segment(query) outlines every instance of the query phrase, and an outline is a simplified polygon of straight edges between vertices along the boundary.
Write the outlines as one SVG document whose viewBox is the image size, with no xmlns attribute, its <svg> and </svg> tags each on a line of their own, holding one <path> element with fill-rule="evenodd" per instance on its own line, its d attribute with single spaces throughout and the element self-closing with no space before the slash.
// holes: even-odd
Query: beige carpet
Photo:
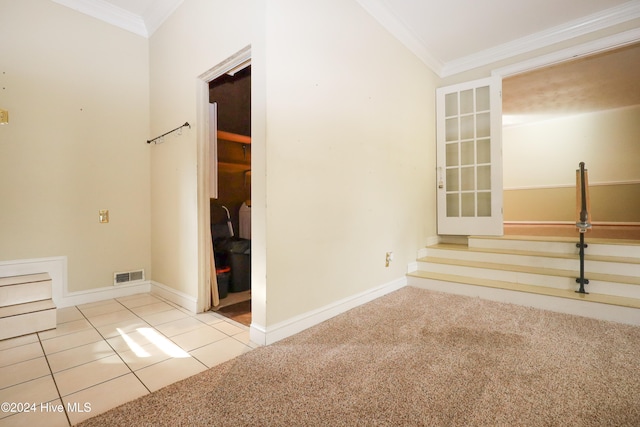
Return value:
<svg viewBox="0 0 640 427">
<path fill-rule="evenodd" d="M 86 421 L 82 426 L 176 426 L 180 425 L 213 426 L 640 426 L 640 328 L 407 287 L 270 346 L 262 347 L 219 366 Z"/>
</svg>

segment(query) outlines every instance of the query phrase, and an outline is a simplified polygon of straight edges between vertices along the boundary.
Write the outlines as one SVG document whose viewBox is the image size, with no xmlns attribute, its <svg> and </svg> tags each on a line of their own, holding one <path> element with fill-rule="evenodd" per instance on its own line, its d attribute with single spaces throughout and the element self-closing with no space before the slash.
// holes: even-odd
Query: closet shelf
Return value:
<svg viewBox="0 0 640 427">
<path fill-rule="evenodd" d="M 218 166 L 220 171 L 227 172 L 250 172 L 251 168 L 251 164 L 246 164 L 226 162 L 218 162 Z"/>
<path fill-rule="evenodd" d="M 251 144 L 251 137 L 249 136 L 237 134 L 229 132 L 217 130 L 217 139 L 233 142 L 244 144 Z"/>
</svg>

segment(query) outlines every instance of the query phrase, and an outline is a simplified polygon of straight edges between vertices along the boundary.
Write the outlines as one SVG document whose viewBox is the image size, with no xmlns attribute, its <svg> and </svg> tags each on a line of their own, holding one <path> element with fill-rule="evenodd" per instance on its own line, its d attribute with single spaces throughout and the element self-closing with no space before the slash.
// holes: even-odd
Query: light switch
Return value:
<svg viewBox="0 0 640 427">
<path fill-rule="evenodd" d="M 99 210 L 99 222 L 102 223 L 109 223 L 109 210 Z"/>
<path fill-rule="evenodd" d="M 8 124 L 9 122 L 9 112 L 6 110 L 0 109 L 0 125 Z"/>
</svg>

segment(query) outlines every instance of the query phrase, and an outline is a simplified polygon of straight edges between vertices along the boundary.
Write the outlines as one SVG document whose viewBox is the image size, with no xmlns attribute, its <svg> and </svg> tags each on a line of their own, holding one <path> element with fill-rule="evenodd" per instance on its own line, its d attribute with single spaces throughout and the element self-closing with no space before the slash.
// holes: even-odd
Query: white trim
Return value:
<svg viewBox="0 0 640 427">
<path fill-rule="evenodd" d="M 141 36 L 147 38 L 149 34 L 144 21 L 142 17 L 102 0 L 53 0 L 54 2 L 95 18 L 128 31 Z"/>
<path fill-rule="evenodd" d="M 268 345 L 293 335 L 338 315 L 366 303 L 406 286 L 407 281 L 406 276 L 393 281 L 332 303 L 325 306 L 294 317 L 271 326 L 266 327 L 252 323 L 250 327 L 250 338 L 252 342 L 262 345 Z"/>
<path fill-rule="evenodd" d="M 168 19 L 183 2 L 183 0 L 171 0 L 155 1 L 149 10 L 144 11 L 144 16 L 141 16 L 102 0 L 53 0 L 54 2 L 128 31 L 143 37 L 148 38 Z"/>
<path fill-rule="evenodd" d="M 640 40 L 640 29 L 634 29 L 585 43 L 544 55 L 496 69 L 492 71 L 492 75 L 497 75 L 503 77 L 511 76 L 530 71 L 562 62 L 575 59 L 581 57 L 631 44 Z"/>
<path fill-rule="evenodd" d="M 440 75 L 442 77 L 446 77 L 496 62 L 505 59 L 530 52 L 578 37 L 611 27 L 640 17 L 640 2 L 628 2 L 619 6 L 608 9 L 522 38 L 451 61 L 445 64 Z M 614 44 L 601 44 L 599 50 L 616 45 L 629 43 L 638 39 L 638 30 L 632 30 L 615 36 L 607 37 L 607 43 L 617 40 Z M 576 46 L 560 52 L 576 51 L 575 56 L 595 51 L 593 50 L 580 52 Z M 596 41 L 579 46 L 591 45 L 596 46 L 601 42 Z M 556 56 L 559 52 L 547 56 Z M 562 60 L 558 58 L 555 62 Z"/>
<path fill-rule="evenodd" d="M 52 298 L 56 308 L 61 308 L 110 299 L 141 293 L 150 292 L 150 281 L 143 281 L 133 284 L 104 287 L 72 292 L 68 292 L 67 263 L 67 256 L 46 258 L 0 261 L 0 277 L 29 274 L 48 273 L 52 280 Z"/>
<path fill-rule="evenodd" d="M 530 221 L 504 221 L 504 225 L 575 225 L 575 221 Z M 601 221 L 593 221 L 591 225 L 598 226 L 640 226 L 640 222 L 623 222 Z"/>
<path fill-rule="evenodd" d="M 251 45 L 248 45 L 207 71 L 198 76 L 198 79 L 208 83 L 215 79 L 240 66 L 246 66 L 250 65 L 251 57 Z"/>
<path fill-rule="evenodd" d="M 414 262 L 410 262 L 407 267 L 407 273 L 411 273 L 417 271 L 418 269 L 418 262 L 416 261 L 412 261 Z M 423 258 L 421 257 L 419 256 L 419 258 Z"/>
<path fill-rule="evenodd" d="M 150 288 L 149 292 L 152 294 L 161 296 L 161 297 L 186 309 L 193 313 L 197 313 L 197 299 L 180 291 L 176 290 L 156 281 L 150 281 Z"/>
<path fill-rule="evenodd" d="M 633 1 L 586 16 L 552 28 L 539 32 L 450 61 L 446 63 L 432 54 L 431 49 L 403 24 L 382 0 L 355 0 L 375 19 L 440 77 L 446 77 L 519 55 L 527 53 L 599 31 L 636 19 L 640 17 L 640 2 Z M 638 30 L 633 30 L 606 38 L 609 44 L 595 50 L 632 42 L 640 39 L 636 34 Z M 593 49 L 582 54 L 593 52 Z M 570 59 L 564 58 L 553 61 Z M 592 44 L 597 45 L 597 41 Z"/>
<path fill-rule="evenodd" d="M 575 188 L 575 183 L 571 184 L 564 184 L 542 185 L 523 186 L 515 187 L 506 187 L 502 190 L 507 191 L 529 190 L 540 189 L 544 189 L 567 188 Z M 598 182 L 589 182 L 589 187 L 600 186 L 611 186 L 632 185 L 636 185 L 640 184 L 640 180 L 633 180 L 631 181 L 620 181 Z"/>
<path fill-rule="evenodd" d="M 126 296 L 150 292 L 150 281 L 142 281 L 137 283 L 128 285 L 109 286 L 80 291 L 73 292 L 65 294 L 60 302 L 56 304 L 57 308 L 61 308 L 68 307 L 105 300 L 118 298 Z"/>
<path fill-rule="evenodd" d="M 197 196 L 198 210 L 197 214 L 198 232 L 198 296 L 193 312 L 199 312 L 206 311 L 211 307 L 210 258 L 211 245 L 210 240 L 210 176 L 213 168 L 217 174 L 217 165 L 210 165 L 210 142 L 209 137 L 211 130 L 209 116 L 209 82 L 240 66 L 248 66 L 251 62 L 251 45 L 248 45 L 210 69 L 201 74 L 196 78 L 197 152 Z M 217 142 L 212 150 L 217 151 Z M 176 302 L 186 308 L 186 306 Z"/>
<path fill-rule="evenodd" d="M 440 243 L 441 239 L 440 236 L 436 235 L 437 236 L 432 236 L 428 238 L 427 239 L 427 244 L 425 245 L 430 246 L 435 245 L 439 243 Z"/>
</svg>

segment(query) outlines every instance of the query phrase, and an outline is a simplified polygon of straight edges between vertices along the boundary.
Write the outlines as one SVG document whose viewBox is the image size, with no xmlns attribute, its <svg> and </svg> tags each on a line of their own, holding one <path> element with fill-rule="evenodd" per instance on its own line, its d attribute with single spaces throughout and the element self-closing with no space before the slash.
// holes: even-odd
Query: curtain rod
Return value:
<svg viewBox="0 0 640 427">
<path fill-rule="evenodd" d="M 187 122 L 184 123 L 184 124 L 159 136 L 150 140 L 147 140 L 148 145 L 149 144 L 152 142 L 154 142 L 159 139 L 169 134 L 182 129 L 183 127 L 187 127 L 191 128 L 191 125 Z"/>
</svg>

